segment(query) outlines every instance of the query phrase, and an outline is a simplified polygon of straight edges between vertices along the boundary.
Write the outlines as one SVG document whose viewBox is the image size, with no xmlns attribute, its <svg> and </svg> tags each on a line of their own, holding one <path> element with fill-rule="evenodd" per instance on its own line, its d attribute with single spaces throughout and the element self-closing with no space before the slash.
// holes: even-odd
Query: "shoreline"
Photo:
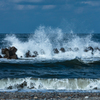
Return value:
<svg viewBox="0 0 100 100">
<path fill-rule="evenodd" d="M 5 99 L 9 100 L 8 99 L 16 100 L 14 99 L 20 99 L 25 100 L 25 99 L 30 100 L 34 99 L 32 100 L 48 100 L 46 99 L 51 100 L 61 100 L 59 99 L 68 100 L 86 100 L 84 99 L 93 100 L 100 100 L 100 93 L 96 92 L 82 92 L 84 93 L 76 92 L 44 92 L 46 93 L 40 92 L 0 92 L 0 100 L 3 99 L 4 100 Z"/>
</svg>

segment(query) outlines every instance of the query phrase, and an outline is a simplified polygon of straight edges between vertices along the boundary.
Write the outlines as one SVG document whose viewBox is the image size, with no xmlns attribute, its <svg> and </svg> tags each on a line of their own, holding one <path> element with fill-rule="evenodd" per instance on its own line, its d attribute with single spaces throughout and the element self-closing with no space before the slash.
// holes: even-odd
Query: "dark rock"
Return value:
<svg viewBox="0 0 100 100">
<path fill-rule="evenodd" d="M 19 57 L 22 58 L 22 56 Z"/>
<path fill-rule="evenodd" d="M 3 58 L 11 59 L 10 58 L 10 57 L 6 55 L 4 55 Z"/>
<path fill-rule="evenodd" d="M 9 50 L 14 52 L 14 54 L 17 50 L 17 47 L 16 49 L 13 45 L 13 47 L 10 47 Z"/>
<path fill-rule="evenodd" d="M 1 58 L 2 58 L 1 54 L 0 57 Z"/>
<path fill-rule="evenodd" d="M 65 52 L 65 49 L 62 47 L 60 50 L 60 51 Z"/>
<path fill-rule="evenodd" d="M 85 47 L 84 52 L 87 52 L 91 50 L 92 52 L 91 53 L 92 55 L 94 50 L 93 47 L 90 46 L 86 48 Z"/>
<path fill-rule="evenodd" d="M 39 55 L 38 54 L 38 52 L 36 51 L 34 51 L 35 56 Z"/>
<path fill-rule="evenodd" d="M 88 47 L 87 47 L 83 50 L 86 52 L 88 52 L 90 50 L 94 51 L 94 49 L 90 46 Z"/>
<path fill-rule="evenodd" d="M 18 59 L 17 55 L 16 54 L 12 56 L 10 56 L 10 59 Z"/>
<path fill-rule="evenodd" d="M 96 87 L 92 89 L 96 90 L 99 88 Z"/>
<path fill-rule="evenodd" d="M 6 51 L 4 52 L 6 52 L 5 55 L 7 58 L 10 58 L 10 51 L 8 50 Z M 12 55 L 11 54 L 11 56 L 12 56 Z"/>
<path fill-rule="evenodd" d="M 12 89 L 12 86 L 10 86 L 6 89 Z"/>
<path fill-rule="evenodd" d="M 56 48 L 52 50 L 55 52 L 53 53 L 58 54 L 59 52 L 57 48 Z"/>
<path fill-rule="evenodd" d="M 8 49 L 6 48 L 1 50 L 2 54 L 4 54 L 4 58 L 11 59 L 18 59 L 17 55 L 16 54 L 17 49 L 15 47 L 11 47 Z"/>
<path fill-rule="evenodd" d="M 29 88 L 30 89 L 35 89 L 34 85 L 33 87 Z"/>
<path fill-rule="evenodd" d="M 18 85 L 17 89 L 18 88 L 22 88 L 21 89 L 25 87 L 23 86 L 27 86 L 27 82 L 25 80 L 22 84 Z"/>
<path fill-rule="evenodd" d="M 84 52 L 88 52 L 89 51 L 86 47 L 84 50 Z"/>
<path fill-rule="evenodd" d="M 33 57 L 37 57 L 38 53 L 37 51 L 32 52 L 35 54 L 33 55 L 31 56 Z"/>
<path fill-rule="evenodd" d="M 37 57 L 34 55 L 32 55 L 32 57 Z"/>
<path fill-rule="evenodd" d="M 5 49 L 1 49 L 1 53 L 4 54 L 6 54 L 6 52 L 8 49 L 6 47 Z"/>
<path fill-rule="evenodd" d="M 89 46 L 88 49 L 94 51 L 93 47 Z"/>
<path fill-rule="evenodd" d="M 28 50 L 25 55 L 25 57 L 31 57 L 30 51 Z"/>
<path fill-rule="evenodd" d="M 15 55 L 15 54 L 17 50 L 15 47 L 10 47 L 9 50 L 10 55 Z"/>
</svg>

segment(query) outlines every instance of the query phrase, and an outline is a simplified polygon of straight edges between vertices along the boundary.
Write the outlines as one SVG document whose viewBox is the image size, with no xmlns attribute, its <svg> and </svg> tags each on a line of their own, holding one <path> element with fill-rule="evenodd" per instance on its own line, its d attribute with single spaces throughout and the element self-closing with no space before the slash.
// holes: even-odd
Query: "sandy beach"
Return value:
<svg viewBox="0 0 100 100">
<path fill-rule="evenodd" d="M 46 93 L 38 92 L 0 92 L 0 100 L 6 100 L 10 99 L 15 100 L 19 99 L 24 100 L 100 100 L 100 93 L 85 93 L 73 92 L 69 93 L 71 92 L 63 92 L 65 93 L 61 92 L 62 93 L 58 92 L 44 92 Z"/>
</svg>

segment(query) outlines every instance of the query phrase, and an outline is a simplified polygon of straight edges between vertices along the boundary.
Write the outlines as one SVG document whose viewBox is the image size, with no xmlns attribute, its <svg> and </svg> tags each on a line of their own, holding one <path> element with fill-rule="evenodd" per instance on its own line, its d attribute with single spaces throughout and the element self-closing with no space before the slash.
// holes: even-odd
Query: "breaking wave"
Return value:
<svg viewBox="0 0 100 100">
<path fill-rule="evenodd" d="M 84 49 L 87 47 L 98 48 L 96 47 L 100 48 L 100 43 L 96 41 L 92 40 L 92 35 L 80 36 L 77 35 L 72 33 L 68 34 L 64 34 L 61 29 L 57 28 L 58 29 L 53 29 L 49 27 L 50 28 L 45 28 L 44 26 L 40 26 L 34 33 L 34 34 L 27 35 L 26 40 L 24 40 L 20 38 L 18 38 L 15 34 L 11 35 L 6 35 L 6 36 L 3 41 L 4 44 L 5 42 L 6 47 L 13 46 L 14 46 L 18 49 L 17 52 L 18 57 L 22 60 L 25 59 L 29 59 L 27 60 L 34 59 L 38 59 L 39 61 L 44 59 L 45 60 L 66 60 L 77 59 L 77 58 L 82 60 L 82 61 L 86 62 L 90 60 L 91 61 L 95 61 L 93 60 L 99 61 L 100 59 L 100 51 L 95 49 L 92 55 L 91 50 L 87 52 L 84 52 Z M 25 53 L 29 50 L 32 55 L 34 51 L 37 51 L 39 55 L 35 58 L 30 57 L 28 58 L 25 57 Z M 59 54 L 55 54 L 53 51 L 54 48 L 57 48 L 59 50 Z M 60 48 L 64 48 L 66 52 L 62 52 L 61 53 Z M 23 56 L 22 57 L 22 58 L 19 57 Z M 67 50 L 70 49 L 72 50 Z M 78 47 L 78 51 L 77 49 Z"/>
<path fill-rule="evenodd" d="M 93 34 L 80 34 L 68 33 L 70 34 L 63 33 L 63 32 L 60 28 L 53 29 L 49 27 L 49 28 L 43 27 L 45 26 L 41 26 L 33 33 L 35 34 L 8 34 L 3 38 L 0 37 L 1 43 L 0 42 L 1 49 L 6 47 L 8 48 L 13 46 L 17 48 L 17 52 L 16 53 L 19 59 L 12 59 L 0 58 L 0 69 L 1 67 L 0 74 L 0 91 L 5 90 L 18 90 L 23 89 L 28 90 L 26 89 L 33 90 L 84 90 L 100 90 L 100 79 L 96 79 L 100 76 L 99 72 L 100 58 L 100 35 L 93 39 L 94 38 Z M 33 55 L 35 50 L 39 54 L 35 57 L 26 57 L 25 55 L 28 50 L 29 50 L 31 55 Z M 53 49 L 57 49 L 60 53 L 55 53 Z M 61 52 L 61 48 L 65 48 L 65 52 Z"/>
<path fill-rule="evenodd" d="M 12 79 L 10 78 L 6 79 L 0 79 L 0 90 L 12 90 L 16 89 L 18 90 L 23 89 L 40 90 L 100 90 L 100 79 L 54 79 L 56 78 L 52 79 L 47 79 L 35 78 L 37 79 L 33 78 L 17 78 L 19 79 L 15 78 Z"/>
</svg>

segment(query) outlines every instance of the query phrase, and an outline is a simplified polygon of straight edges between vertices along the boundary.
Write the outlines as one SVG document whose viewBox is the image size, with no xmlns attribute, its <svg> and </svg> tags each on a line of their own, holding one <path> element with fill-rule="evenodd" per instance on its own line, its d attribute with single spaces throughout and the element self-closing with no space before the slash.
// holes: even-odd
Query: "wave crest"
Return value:
<svg viewBox="0 0 100 100">
<path fill-rule="evenodd" d="M 38 55 L 37 59 L 45 59 L 43 58 L 50 60 L 50 59 L 65 60 L 78 58 L 82 59 L 87 58 L 95 58 L 100 57 L 100 51 L 98 50 L 94 50 L 94 54 L 91 54 L 91 51 L 87 52 L 84 52 L 84 49 L 91 46 L 94 49 L 98 47 L 99 49 L 100 47 L 100 43 L 92 40 L 92 35 L 88 35 L 84 36 L 71 33 L 72 34 L 64 34 L 61 29 L 58 28 L 54 29 L 50 28 L 43 27 L 45 26 L 41 26 L 32 34 L 28 35 L 28 38 L 27 36 L 25 41 L 20 40 L 25 37 L 22 37 L 21 34 L 19 39 L 17 36 L 18 35 L 7 35 L 4 39 L 5 43 L 7 43 L 7 46 L 14 46 L 18 49 L 17 54 L 20 59 L 21 55 L 25 60 L 25 54 L 29 49 L 32 56 L 34 53 L 34 51 L 37 51 L 39 55 Z M 52 50 L 56 48 L 60 51 L 59 54 L 55 54 Z M 62 52 L 59 50 L 63 47 L 66 51 L 67 52 Z M 76 50 L 78 47 L 78 51 Z M 42 52 L 43 50 L 44 52 L 44 53 Z M 72 50 L 67 50 L 70 49 Z"/>
</svg>

